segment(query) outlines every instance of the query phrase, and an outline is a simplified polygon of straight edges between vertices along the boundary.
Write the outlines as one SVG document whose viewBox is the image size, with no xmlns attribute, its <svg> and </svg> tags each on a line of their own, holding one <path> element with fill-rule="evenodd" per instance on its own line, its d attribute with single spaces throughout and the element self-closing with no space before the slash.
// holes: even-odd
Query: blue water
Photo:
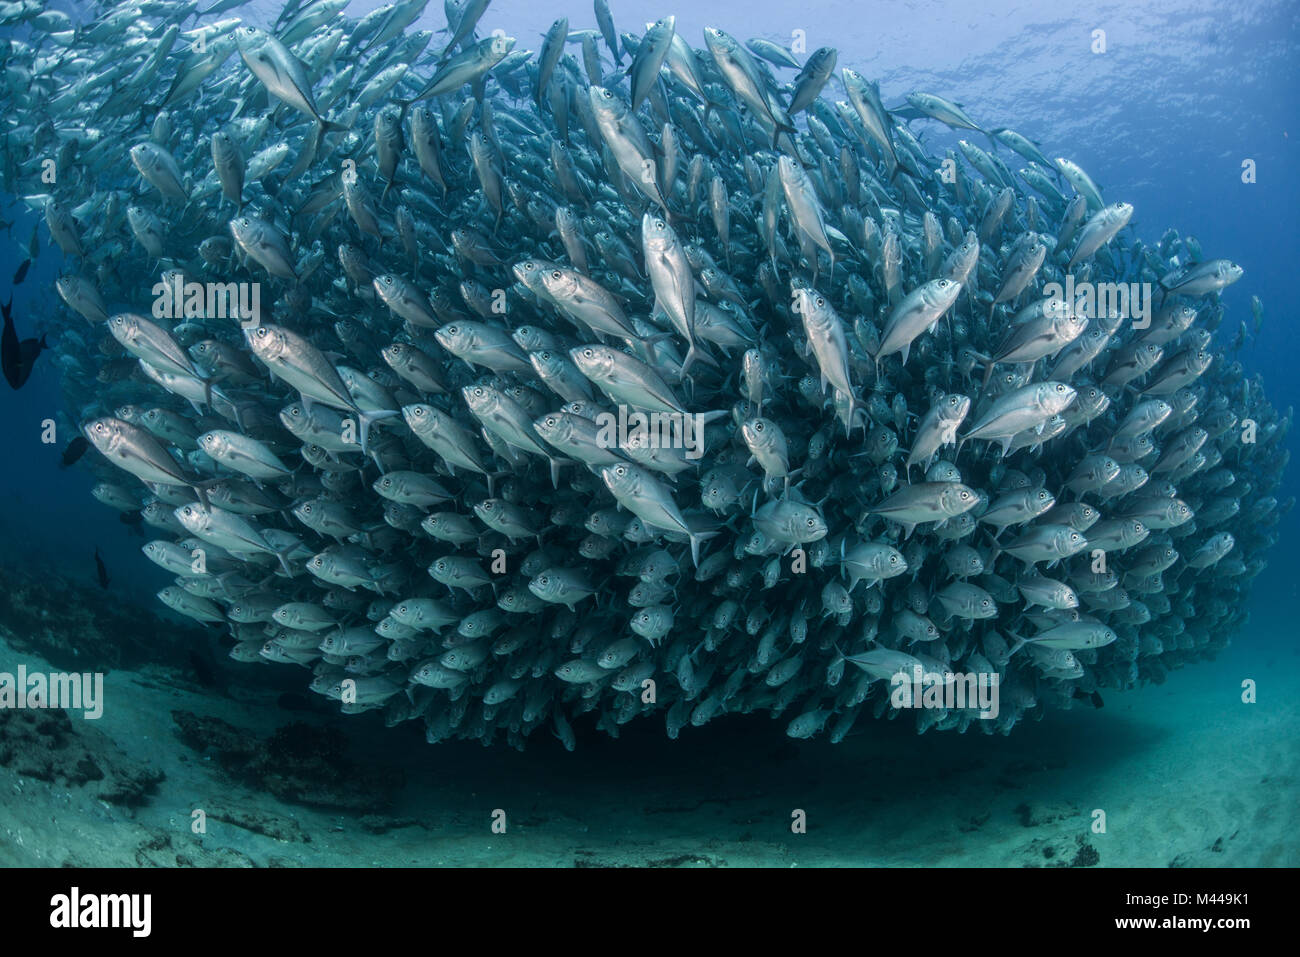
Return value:
<svg viewBox="0 0 1300 957">
<path fill-rule="evenodd" d="M 1300 403 L 1300 330 L 1293 328 L 1300 249 L 1300 156 L 1300 5 L 1289 2 L 1105 2 L 1076 5 L 1022 0 L 794 3 L 699 0 L 688 5 L 610 0 L 617 28 L 639 34 L 646 23 L 672 11 L 680 34 L 700 46 L 702 27 L 715 24 L 741 38 L 761 36 L 786 45 L 801 35 L 808 51 L 827 44 L 839 50 L 839 63 L 878 81 L 887 107 L 914 89 L 934 92 L 960 102 L 985 127 L 1009 126 L 1039 142 L 1048 157 L 1068 156 L 1089 172 L 1108 200 L 1132 203 L 1137 234 L 1154 242 L 1170 227 L 1198 239 L 1207 258 L 1227 257 L 1245 268 L 1245 277 L 1225 292 L 1224 338 L 1251 319 L 1250 298 L 1258 295 L 1266 308 L 1262 332 L 1238 357 L 1249 373 L 1262 376 L 1268 397 L 1280 410 Z M 46 360 L 21 392 L 3 391 L 0 419 L 0 565 L 30 557 L 58 564 L 68 575 L 94 581 L 93 548 L 98 545 L 114 577 L 115 594 L 157 605 L 151 594 L 169 580 L 138 552 L 143 540 L 128 535 L 114 513 L 90 498 L 87 473 L 56 468 L 67 434 L 52 446 L 39 443 L 40 423 L 61 408 L 56 366 Z M 1253 586 L 1250 626 L 1235 639 L 1234 657 L 1245 672 L 1277 666 L 1294 676 L 1300 592 L 1293 569 L 1300 514 L 1293 510 L 1279 526 L 1280 540 Z M 590 3 L 495 0 L 479 27 L 482 33 L 500 27 L 533 50 L 555 17 L 568 15 L 572 29 L 595 27 Z M 42 255 L 13 295 L 22 336 L 52 316 L 60 256 L 41 225 Z M 24 252 L 35 218 L 11 203 L 0 214 L 16 221 L 9 240 L 0 237 L 0 283 L 7 284 Z M 954 145 L 958 136 L 932 122 L 914 125 L 932 153 Z M 229 13 L 268 27 L 278 6 L 253 3 Z M 1289 468 L 1277 498 L 1300 495 L 1300 470 Z M 415 27 L 442 29 L 442 6 L 434 1 Z M 353 18 L 381 5 L 379 0 L 353 0 L 345 12 Z M 1254 160 L 1256 182 L 1242 183 L 1242 162 Z M 689 736 L 706 747 L 721 740 L 711 731 Z M 1095 30 L 1105 30 L 1105 53 L 1093 52 Z M 55 1 L 50 7 L 75 13 L 77 6 Z M 843 97 L 834 83 L 823 96 Z"/>
</svg>

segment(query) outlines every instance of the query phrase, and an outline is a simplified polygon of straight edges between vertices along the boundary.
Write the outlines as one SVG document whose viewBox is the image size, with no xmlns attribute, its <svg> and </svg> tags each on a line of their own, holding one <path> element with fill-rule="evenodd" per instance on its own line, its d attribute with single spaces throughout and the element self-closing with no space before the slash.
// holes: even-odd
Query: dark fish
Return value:
<svg viewBox="0 0 1300 957">
<path fill-rule="evenodd" d="M 211 688 L 218 684 L 218 675 L 209 655 L 196 649 L 191 649 L 188 656 L 190 666 L 198 683 L 204 687 Z"/>
<path fill-rule="evenodd" d="M 21 357 L 21 346 L 12 319 L 12 296 L 9 302 L 2 307 L 3 317 L 3 334 L 0 340 L 0 357 L 3 367 L 3 374 L 13 389 L 19 389 L 22 383 L 20 379 Z"/>
<path fill-rule="evenodd" d="M 76 435 L 69 443 L 62 453 L 60 461 L 60 468 L 67 468 L 76 463 L 91 445 L 83 435 Z"/>
<path fill-rule="evenodd" d="M 22 387 L 30 376 L 39 353 L 49 347 L 45 337 L 19 340 L 12 320 L 12 296 L 8 303 L 2 307 L 4 323 L 2 340 L 0 340 L 0 361 L 2 361 L 4 377 L 11 387 L 16 390 Z"/>
<path fill-rule="evenodd" d="M 1073 692 L 1073 697 L 1077 700 L 1090 702 L 1095 709 L 1100 709 L 1105 706 L 1101 695 L 1096 690 L 1090 693 L 1085 692 L 1081 689 L 1076 688 Z"/>
<path fill-rule="evenodd" d="M 26 382 L 34 368 L 35 362 L 40 353 L 50 348 L 47 338 L 43 334 L 40 338 L 33 337 L 22 340 L 19 345 L 21 377 L 20 385 Z"/>
<path fill-rule="evenodd" d="M 110 581 L 107 569 L 96 547 L 94 553 L 94 557 L 96 565 L 97 580 L 101 588 L 107 589 L 109 585 Z"/>
<path fill-rule="evenodd" d="M 31 265 L 32 261 L 30 258 L 24 260 L 19 266 L 13 278 L 13 285 L 21 284 L 25 278 Z"/>
</svg>

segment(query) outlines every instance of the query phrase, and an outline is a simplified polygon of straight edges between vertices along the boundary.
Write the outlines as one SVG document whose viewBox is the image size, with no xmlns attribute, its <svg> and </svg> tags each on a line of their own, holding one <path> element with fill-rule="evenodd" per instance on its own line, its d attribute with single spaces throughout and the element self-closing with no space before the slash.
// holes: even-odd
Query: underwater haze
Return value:
<svg viewBox="0 0 1300 957">
<path fill-rule="evenodd" d="M 670 5 L 638 2 L 225 3 L 47 4 L 0 4 L 4 113 L 0 277 L 13 291 L 6 340 L 0 528 L 0 790 L 0 864 L 49 866 L 426 865 L 481 866 L 1296 866 L 1300 715 L 1292 418 L 1300 344 L 1289 322 L 1300 239 L 1294 130 L 1300 113 L 1300 13 L 1293 4 L 954 2 Z M 86 676 L 76 708 L 15 694 L 20 670 Z M 169 311 L 187 281 L 257 290 L 258 314 L 228 315 L 225 300 Z M 190 30 L 218 23 L 199 50 Z"/>
</svg>

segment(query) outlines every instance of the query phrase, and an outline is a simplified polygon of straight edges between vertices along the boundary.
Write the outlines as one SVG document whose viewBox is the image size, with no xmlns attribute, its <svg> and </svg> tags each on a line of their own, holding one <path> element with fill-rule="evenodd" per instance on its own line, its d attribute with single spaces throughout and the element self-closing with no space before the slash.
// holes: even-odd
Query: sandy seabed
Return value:
<svg viewBox="0 0 1300 957">
<path fill-rule="evenodd" d="M 1010 737 L 911 731 L 910 717 L 887 723 L 863 718 L 841 745 L 785 738 L 787 719 L 726 719 L 668 741 L 654 720 L 626 729 L 620 741 L 582 732 L 575 754 L 542 735 L 526 753 L 462 743 L 430 746 L 367 715 L 344 720 L 346 752 L 358 761 L 346 791 L 354 809 L 282 800 L 258 785 L 276 779 L 274 750 L 256 778 L 240 774 L 192 732 L 217 717 L 230 734 L 257 741 L 289 723 L 338 724 L 325 715 L 291 712 L 278 705 L 276 692 L 246 689 L 218 696 L 167 670 L 114 671 L 105 678 L 105 715 L 98 721 L 28 713 L 0 739 L 0 866 L 1134 866 L 1295 866 L 1300 864 L 1300 651 L 1252 652 L 1244 635 L 1216 661 L 1172 672 L 1165 684 L 1109 695 L 1100 711 L 1086 705 L 1019 726 Z M 15 654 L 0 634 L 0 671 L 55 670 L 36 656 Z M 1256 681 L 1258 703 L 1242 704 L 1242 681 Z M 807 833 L 791 832 L 796 810 L 806 815 Z M 206 835 L 192 832 L 195 809 L 206 817 Z M 493 833 L 494 812 L 504 812 L 505 833 Z M 355 806 L 374 784 L 375 807 Z M 178 713 L 192 726 L 188 738 L 178 734 Z M 1093 826 L 1104 811 L 1104 834 Z"/>
</svg>

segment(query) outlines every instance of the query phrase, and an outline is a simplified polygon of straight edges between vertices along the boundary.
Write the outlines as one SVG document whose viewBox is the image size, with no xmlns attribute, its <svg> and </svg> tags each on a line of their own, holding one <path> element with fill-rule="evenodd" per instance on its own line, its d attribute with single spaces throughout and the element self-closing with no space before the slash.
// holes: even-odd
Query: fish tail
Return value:
<svg viewBox="0 0 1300 957">
<path fill-rule="evenodd" d="M 275 554 L 287 576 L 293 579 L 294 575 L 293 567 L 288 563 L 288 555 L 296 545 L 290 545 L 283 549 L 276 550 Z"/>
<path fill-rule="evenodd" d="M 991 569 L 999 556 L 1003 551 L 997 538 L 996 534 L 989 533 L 989 539 L 992 544 L 992 549 L 989 555 L 988 562 L 988 567 Z"/>
<path fill-rule="evenodd" d="M 996 362 L 995 364 L 990 357 L 985 364 L 985 372 L 983 381 L 981 385 L 981 394 L 987 390 L 993 374 Z"/>
<path fill-rule="evenodd" d="M 694 567 L 698 569 L 699 565 L 701 539 L 695 534 L 689 535 L 692 558 Z"/>
<path fill-rule="evenodd" d="M 225 480 L 218 478 L 215 478 L 193 483 L 189 486 L 198 498 L 201 504 L 205 509 L 210 507 L 210 502 L 207 495 L 207 490 L 211 487 Z"/>
<path fill-rule="evenodd" d="M 360 424 L 360 442 L 363 453 L 369 454 L 368 438 L 372 423 L 402 414 L 397 410 L 376 410 L 368 412 L 357 411 Z"/>
</svg>

